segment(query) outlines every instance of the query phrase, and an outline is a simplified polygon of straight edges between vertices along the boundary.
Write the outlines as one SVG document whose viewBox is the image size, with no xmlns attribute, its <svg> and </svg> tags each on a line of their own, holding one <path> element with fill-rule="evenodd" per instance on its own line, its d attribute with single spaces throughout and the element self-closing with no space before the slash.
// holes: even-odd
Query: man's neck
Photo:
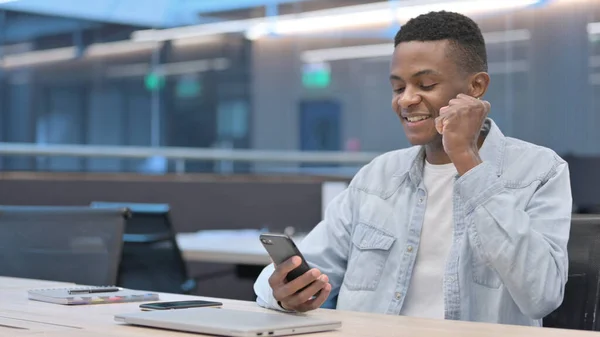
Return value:
<svg viewBox="0 0 600 337">
<path fill-rule="evenodd" d="M 429 144 L 425 145 L 425 160 L 430 164 L 435 165 L 439 165 L 448 164 L 452 162 L 449 157 L 444 150 L 442 142 L 442 138 L 441 136 Z"/>
</svg>

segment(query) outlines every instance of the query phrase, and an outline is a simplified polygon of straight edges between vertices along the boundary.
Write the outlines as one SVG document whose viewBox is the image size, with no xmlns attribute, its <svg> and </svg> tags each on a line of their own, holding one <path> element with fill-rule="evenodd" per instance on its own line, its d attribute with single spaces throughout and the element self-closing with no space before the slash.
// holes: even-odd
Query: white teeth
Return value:
<svg viewBox="0 0 600 337">
<path fill-rule="evenodd" d="M 430 117 L 428 116 L 417 116 L 413 117 L 407 117 L 406 119 L 410 122 L 416 122 L 427 119 Z"/>
</svg>

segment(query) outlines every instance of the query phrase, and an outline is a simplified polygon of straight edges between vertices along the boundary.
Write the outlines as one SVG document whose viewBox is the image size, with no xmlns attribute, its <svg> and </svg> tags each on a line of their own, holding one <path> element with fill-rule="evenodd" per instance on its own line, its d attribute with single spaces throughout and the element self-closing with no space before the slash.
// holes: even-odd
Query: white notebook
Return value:
<svg viewBox="0 0 600 337">
<path fill-rule="evenodd" d="M 155 301 L 159 299 L 159 295 L 153 292 L 139 291 L 121 288 L 109 287 L 70 287 L 68 288 L 60 288 L 34 289 L 28 290 L 28 298 L 31 300 L 68 305 L 103 304 L 115 303 L 134 302 Z"/>
</svg>

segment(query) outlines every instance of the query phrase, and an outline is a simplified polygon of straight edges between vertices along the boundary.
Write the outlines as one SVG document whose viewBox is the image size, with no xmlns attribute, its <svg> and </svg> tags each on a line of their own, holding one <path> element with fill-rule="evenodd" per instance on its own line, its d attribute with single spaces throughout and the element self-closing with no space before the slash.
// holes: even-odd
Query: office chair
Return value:
<svg viewBox="0 0 600 337">
<path fill-rule="evenodd" d="M 115 285 L 117 278 L 117 271 L 120 260 L 123 234 L 128 210 L 124 209 L 101 210 L 83 207 L 19 206 L 0 206 L 0 275 L 6 276 L 68 282 L 90 285 Z"/>
<path fill-rule="evenodd" d="M 162 292 L 190 294 L 196 289 L 196 281 L 189 277 L 187 268 L 176 240 L 176 234 L 172 226 L 169 214 L 170 210 L 169 206 L 165 204 L 118 203 L 102 202 L 91 202 L 91 208 L 118 208 L 125 207 L 130 210 L 131 216 L 126 223 L 121 260 L 118 272 L 117 285 L 128 288 Z"/>
<path fill-rule="evenodd" d="M 574 214 L 571 223 L 570 237 L 568 245 L 569 265 L 569 275 L 565 290 L 564 299 L 560 307 L 544 319 L 544 327 L 600 331 L 600 324 L 598 317 L 598 312 L 600 300 L 600 215 L 590 215 Z"/>
</svg>

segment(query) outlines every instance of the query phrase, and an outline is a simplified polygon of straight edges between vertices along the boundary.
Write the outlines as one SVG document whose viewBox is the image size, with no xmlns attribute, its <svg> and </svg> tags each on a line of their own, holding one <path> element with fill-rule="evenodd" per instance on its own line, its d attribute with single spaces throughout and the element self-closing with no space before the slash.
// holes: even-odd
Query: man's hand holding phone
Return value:
<svg viewBox="0 0 600 337">
<path fill-rule="evenodd" d="M 275 270 L 269 279 L 269 283 L 272 289 L 275 299 L 279 302 L 283 309 L 304 312 L 317 309 L 326 301 L 331 291 L 331 287 L 328 277 L 315 268 L 311 269 L 300 276 L 288 282 L 286 276 L 292 271 L 301 265 L 302 260 L 299 256 L 295 256 L 275 266 Z"/>
</svg>

